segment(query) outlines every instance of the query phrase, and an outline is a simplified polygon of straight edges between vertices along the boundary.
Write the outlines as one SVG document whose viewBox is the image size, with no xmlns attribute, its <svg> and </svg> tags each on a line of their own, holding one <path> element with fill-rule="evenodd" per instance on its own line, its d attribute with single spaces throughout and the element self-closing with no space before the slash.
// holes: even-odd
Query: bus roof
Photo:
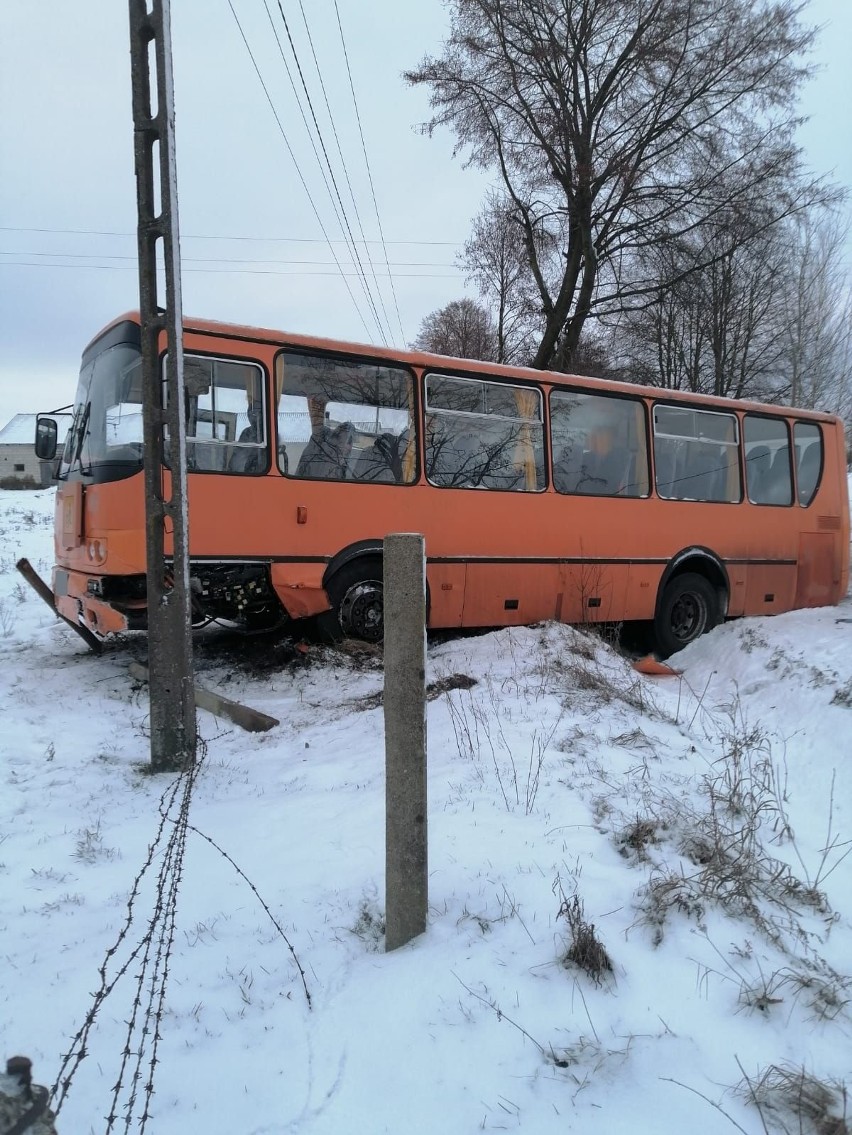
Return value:
<svg viewBox="0 0 852 1135">
<path fill-rule="evenodd" d="M 596 390 L 643 396 L 650 399 L 704 405 L 715 408 L 731 409 L 733 405 L 745 410 L 792 414 L 823 421 L 838 422 L 839 418 L 831 413 L 788 406 L 715 396 L 615 380 L 541 370 L 531 368 L 435 354 L 413 349 L 398 349 L 245 325 L 227 323 L 188 316 L 183 317 L 183 331 L 251 342 L 266 343 L 275 346 L 296 346 L 331 352 L 342 352 L 362 355 L 421 368 L 486 375 L 555 386 L 580 386 Z M 86 347 L 84 353 L 88 352 L 102 336 L 123 322 L 140 322 L 138 309 L 118 316 L 100 331 Z"/>
</svg>

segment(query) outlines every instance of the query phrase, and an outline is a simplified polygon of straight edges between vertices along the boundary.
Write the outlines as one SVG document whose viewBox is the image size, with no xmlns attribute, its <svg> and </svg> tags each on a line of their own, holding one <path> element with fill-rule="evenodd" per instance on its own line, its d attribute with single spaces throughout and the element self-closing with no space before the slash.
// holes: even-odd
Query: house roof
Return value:
<svg viewBox="0 0 852 1135">
<path fill-rule="evenodd" d="M 20 445 L 25 444 L 34 445 L 36 421 L 37 414 L 16 414 L 0 432 L 0 444 L 11 444 Z"/>
</svg>

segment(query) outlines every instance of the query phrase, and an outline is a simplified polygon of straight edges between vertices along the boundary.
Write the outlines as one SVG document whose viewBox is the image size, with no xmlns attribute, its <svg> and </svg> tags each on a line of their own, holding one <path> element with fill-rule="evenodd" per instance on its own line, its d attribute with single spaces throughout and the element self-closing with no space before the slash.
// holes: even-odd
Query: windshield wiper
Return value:
<svg viewBox="0 0 852 1135">
<path fill-rule="evenodd" d="M 85 438 L 86 438 L 91 410 L 91 401 L 89 400 L 86 405 L 79 423 L 79 427 L 74 439 L 74 448 L 69 466 L 69 471 L 73 470 L 75 464 L 79 462 L 80 471 L 84 472 L 82 464 L 82 451 Z"/>
</svg>

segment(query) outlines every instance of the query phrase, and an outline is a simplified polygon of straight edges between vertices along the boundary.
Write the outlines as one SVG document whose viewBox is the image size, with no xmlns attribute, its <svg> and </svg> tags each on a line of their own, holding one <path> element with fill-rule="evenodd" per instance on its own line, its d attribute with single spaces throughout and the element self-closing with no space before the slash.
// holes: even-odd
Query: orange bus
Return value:
<svg viewBox="0 0 852 1135">
<path fill-rule="evenodd" d="M 837 603 L 846 593 L 849 573 L 849 516 L 843 426 L 836 416 L 413 352 L 362 346 L 186 318 L 184 326 L 189 535 L 193 610 L 199 622 L 216 619 L 257 627 L 318 615 L 348 635 L 376 641 L 383 634 L 382 540 L 391 531 L 416 531 L 425 534 L 430 628 L 506 626 L 553 619 L 569 623 L 649 620 L 661 653 L 671 654 L 725 618 Z M 85 349 L 70 432 L 58 468 L 53 588 L 58 612 L 102 635 L 145 626 L 145 554 L 140 326 L 133 312 L 110 323 Z M 55 427 L 42 417 L 36 437 L 43 455 L 55 444 Z"/>
</svg>

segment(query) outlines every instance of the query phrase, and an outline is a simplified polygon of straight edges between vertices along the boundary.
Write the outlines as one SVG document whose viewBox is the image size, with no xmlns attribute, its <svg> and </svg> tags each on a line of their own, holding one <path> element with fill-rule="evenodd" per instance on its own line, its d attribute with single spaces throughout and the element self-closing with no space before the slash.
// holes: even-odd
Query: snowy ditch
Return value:
<svg viewBox="0 0 852 1135">
<path fill-rule="evenodd" d="M 295 661 L 285 649 L 205 639 L 196 657 L 205 685 L 281 720 L 270 733 L 248 735 L 200 711 L 203 758 L 192 780 L 148 776 L 147 691 L 127 675 L 128 662 L 145 657 L 144 636 L 128 635 L 95 659 L 30 591 L 13 568 L 23 554 L 47 577 L 52 557 L 52 493 L 0 493 L 0 696 L 2 703 L 0 826 L 0 1011 L 6 1055 L 27 1054 L 40 1084 L 73 1075 L 56 1124 L 62 1134 L 138 1128 L 154 1042 L 158 1060 L 147 1130 L 328 1135 L 524 1130 L 533 1135 L 565 1132 L 844 1133 L 852 1122 L 844 1093 L 852 1082 L 852 599 L 832 608 L 726 623 L 676 657 L 682 678 L 649 679 L 595 635 L 549 624 L 430 644 L 428 715 L 430 906 L 428 933 L 395 954 L 383 954 L 383 749 L 380 658 L 373 652 L 315 649 Z M 140 1032 L 146 1011 L 157 1036 Z"/>
</svg>

